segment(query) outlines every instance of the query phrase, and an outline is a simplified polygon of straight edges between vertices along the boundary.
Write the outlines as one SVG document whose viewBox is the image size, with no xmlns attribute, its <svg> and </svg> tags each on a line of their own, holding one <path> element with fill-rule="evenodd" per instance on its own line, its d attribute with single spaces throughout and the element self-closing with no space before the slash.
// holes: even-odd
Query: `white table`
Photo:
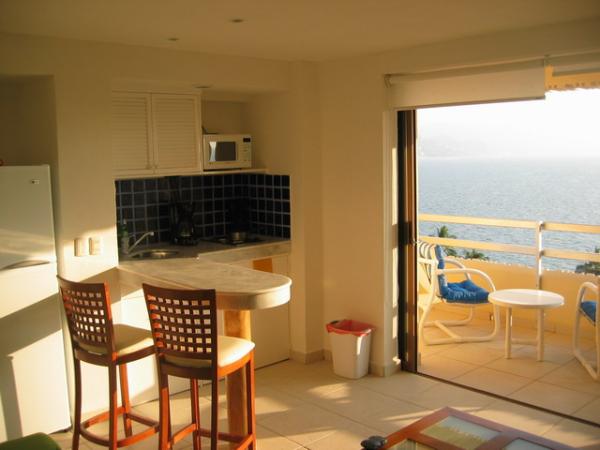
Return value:
<svg viewBox="0 0 600 450">
<path fill-rule="evenodd" d="M 556 293 L 542 290 L 532 289 L 505 289 L 495 291 L 490 293 L 488 299 L 490 303 L 503 307 L 507 309 L 506 320 L 505 353 L 505 358 L 511 358 L 511 347 L 513 343 L 520 344 L 537 345 L 537 360 L 542 362 L 544 355 L 544 316 L 547 309 L 559 307 L 564 305 L 564 297 Z M 512 311 L 514 308 L 521 309 L 538 309 L 537 339 L 529 339 L 512 339 Z"/>
</svg>

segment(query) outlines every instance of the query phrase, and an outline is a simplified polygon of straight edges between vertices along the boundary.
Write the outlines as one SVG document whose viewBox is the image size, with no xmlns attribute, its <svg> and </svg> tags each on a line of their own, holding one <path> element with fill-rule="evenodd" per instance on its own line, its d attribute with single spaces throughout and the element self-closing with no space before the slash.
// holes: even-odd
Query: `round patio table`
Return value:
<svg viewBox="0 0 600 450">
<path fill-rule="evenodd" d="M 518 344 L 537 345 L 537 360 L 542 361 L 544 357 L 544 318 L 546 309 L 556 308 L 564 305 L 564 297 L 556 293 L 548 291 L 535 289 L 505 289 L 495 291 L 490 293 L 488 299 L 490 303 L 506 308 L 505 358 L 511 358 L 511 348 L 512 344 Z M 536 339 L 520 339 L 512 338 L 512 309 L 537 309 L 537 335 Z"/>
</svg>

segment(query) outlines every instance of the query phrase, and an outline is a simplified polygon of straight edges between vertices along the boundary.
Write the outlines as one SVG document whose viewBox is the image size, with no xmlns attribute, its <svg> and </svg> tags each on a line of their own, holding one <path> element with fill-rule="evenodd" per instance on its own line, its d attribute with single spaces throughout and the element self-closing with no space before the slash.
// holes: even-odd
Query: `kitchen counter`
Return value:
<svg viewBox="0 0 600 450">
<path fill-rule="evenodd" d="M 290 297 L 291 280 L 286 276 L 258 271 L 237 266 L 198 259 L 184 258 L 173 258 L 157 260 L 122 261 L 119 265 L 119 269 L 121 280 L 130 284 L 150 283 L 166 287 L 196 289 L 215 289 L 217 293 L 217 305 L 219 309 L 232 310 L 249 310 L 270 308 L 287 303 Z"/>
<path fill-rule="evenodd" d="M 134 250 L 133 254 L 139 251 L 143 251 L 156 249 L 171 250 L 179 252 L 177 256 L 169 259 L 194 258 L 205 261 L 228 263 L 239 261 L 266 258 L 278 255 L 291 253 L 291 241 L 287 239 L 264 236 L 260 236 L 263 241 L 237 245 L 229 245 L 208 241 L 199 241 L 198 245 L 190 246 L 180 246 L 169 244 L 157 244 L 149 246 L 138 247 Z M 120 263 L 131 261 L 143 261 L 143 260 L 124 255 L 120 256 Z"/>
<path fill-rule="evenodd" d="M 259 271 L 224 263 L 289 253 L 290 241 L 272 240 L 233 247 L 211 242 L 202 242 L 195 247 L 157 246 L 153 247 L 180 251 L 178 257 L 162 259 L 142 259 L 126 258 L 121 260 L 118 269 L 122 284 L 140 286 L 143 282 L 171 288 L 204 289 L 216 289 L 217 308 L 224 310 L 225 330 L 226 335 L 252 340 L 250 311 L 268 309 L 283 305 L 290 300 L 291 279 L 283 275 Z M 247 425 L 245 406 L 246 382 L 243 372 L 238 371 L 229 375 L 227 383 L 227 397 L 229 429 L 235 434 L 245 434 Z"/>
<path fill-rule="evenodd" d="M 271 308 L 289 302 L 291 280 L 286 276 L 262 272 L 228 264 L 233 262 L 271 257 L 277 255 L 290 253 L 291 242 L 280 238 L 260 236 L 263 241 L 234 246 L 208 241 L 200 241 L 196 246 L 156 245 L 136 248 L 136 252 L 157 249 L 178 251 L 178 256 L 164 259 L 140 259 L 127 256 L 121 257 L 118 267 L 121 281 L 127 284 L 140 286 L 142 282 L 169 287 L 195 289 L 216 289 L 218 309 L 237 310 L 247 310 Z"/>
</svg>

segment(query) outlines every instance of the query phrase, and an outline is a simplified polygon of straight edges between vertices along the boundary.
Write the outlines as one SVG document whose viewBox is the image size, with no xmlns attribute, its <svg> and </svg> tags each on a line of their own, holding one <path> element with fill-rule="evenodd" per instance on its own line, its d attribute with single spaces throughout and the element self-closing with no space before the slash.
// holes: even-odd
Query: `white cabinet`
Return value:
<svg viewBox="0 0 600 450">
<path fill-rule="evenodd" d="M 114 173 L 117 178 L 192 173 L 199 173 L 201 169 L 201 127 L 199 98 L 195 95 L 179 94 L 164 94 L 121 92 L 113 92 L 111 114 L 111 130 Z"/>
<path fill-rule="evenodd" d="M 289 314 L 289 305 L 285 304 L 274 308 L 259 310 L 252 310 L 251 315 L 252 341 L 256 343 L 255 354 L 255 366 L 258 368 L 278 362 L 289 359 L 290 355 L 290 337 Z M 288 276 L 289 274 L 289 255 L 278 255 L 271 257 L 272 267 L 272 272 Z M 254 261 L 250 260 L 236 262 L 232 264 L 250 268 L 254 268 Z"/>
</svg>

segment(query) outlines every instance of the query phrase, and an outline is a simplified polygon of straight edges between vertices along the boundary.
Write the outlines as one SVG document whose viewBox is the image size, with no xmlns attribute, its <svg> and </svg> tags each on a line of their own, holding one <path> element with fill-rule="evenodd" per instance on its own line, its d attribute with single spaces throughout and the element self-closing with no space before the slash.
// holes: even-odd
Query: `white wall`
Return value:
<svg viewBox="0 0 600 450">
<path fill-rule="evenodd" d="M 286 173 L 291 175 L 292 251 L 291 257 L 292 289 L 292 300 L 290 304 L 292 356 L 300 361 L 309 361 L 322 358 L 324 324 L 322 314 L 322 222 L 321 205 L 322 175 L 321 171 L 322 149 L 320 139 L 319 90 L 316 65 L 308 63 L 293 63 L 291 67 L 290 86 L 288 92 L 254 96 L 245 113 L 253 135 L 253 145 L 259 149 L 258 166 L 266 166 L 275 173 Z"/>
</svg>

